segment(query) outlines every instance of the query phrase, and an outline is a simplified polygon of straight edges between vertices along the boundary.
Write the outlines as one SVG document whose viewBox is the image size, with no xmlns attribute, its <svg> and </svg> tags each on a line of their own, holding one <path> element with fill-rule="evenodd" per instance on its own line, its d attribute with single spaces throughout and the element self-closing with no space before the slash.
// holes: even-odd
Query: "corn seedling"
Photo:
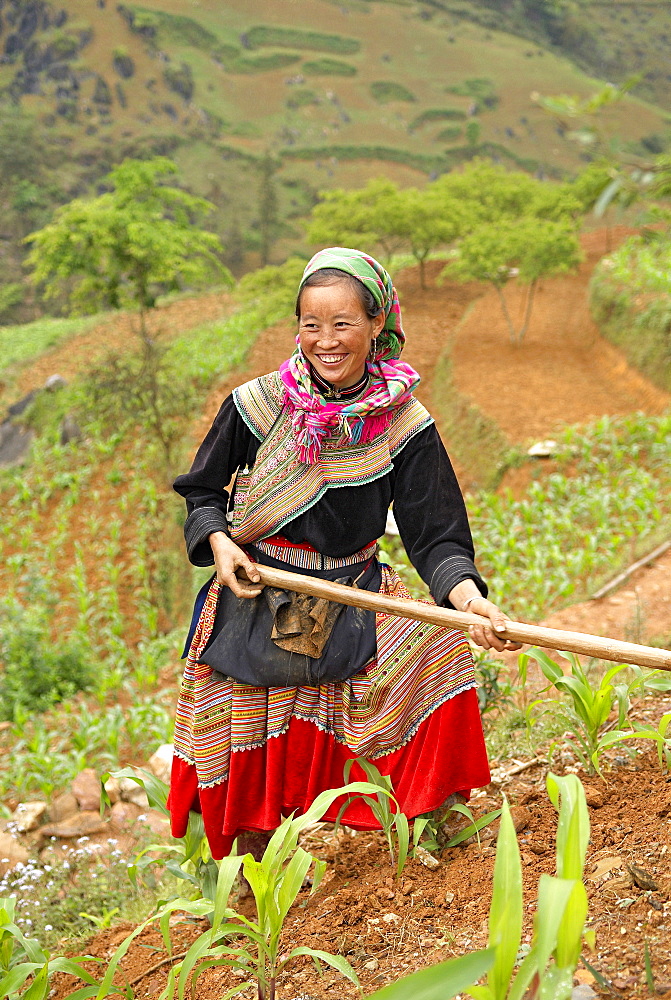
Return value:
<svg viewBox="0 0 671 1000">
<path fill-rule="evenodd" d="M 606 748 L 618 745 L 630 740 L 646 739 L 655 741 L 660 768 L 664 770 L 671 770 L 671 713 L 666 713 L 661 719 L 657 729 L 650 726 L 632 722 L 632 730 L 627 731 L 617 730 L 605 733 L 600 738 L 596 749 L 592 756 L 592 762 L 595 769 L 601 773 L 599 769 L 599 757 Z"/>
<path fill-rule="evenodd" d="M 392 864 L 396 863 L 397 877 L 401 875 L 407 861 L 410 839 L 408 818 L 401 810 L 399 805 L 393 794 L 391 779 L 387 775 L 382 775 L 375 765 L 364 758 L 356 758 L 347 761 L 344 768 L 344 781 L 348 782 L 353 764 L 357 763 L 364 772 L 369 782 L 376 790 L 374 796 L 366 795 L 360 796 L 366 799 L 375 818 L 381 827 L 386 839 Z M 336 820 L 336 830 L 343 814 L 351 802 L 351 798 L 341 807 Z M 392 811 L 392 802 L 396 808 Z"/>
<path fill-rule="evenodd" d="M 105 998 L 119 964 L 134 939 L 153 921 L 159 921 L 166 948 L 170 951 L 170 915 L 177 910 L 210 920 L 211 927 L 197 938 L 185 957 L 171 968 L 167 985 L 158 1000 L 184 1000 L 189 989 L 191 997 L 196 995 L 198 976 L 207 969 L 216 966 L 242 971 L 249 977 L 221 995 L 223 1000 L 252 987 L 256 988 L 258 1000 L 275 1000 L 277 977 L 294 958 L 305 956 L 330 965 L 358 986 L 357 975 L 344 957 L 301 946 L 294 948 L 286 955 L 282 954 L 282 934 L 285 920 L 302 887 L 309 870 L 313 868 L 312 893 L 316 891 L 327 866 L 297 845 L 303 829 L 317 821 L 337 798 L 359 794 L 376 795 L 377 787 L 367 782 L 354 782 L 344 787 L 321 792 L 304 815 L 285 820 L 272 836 L 261 860 L 257 861 L 250 855 L 228 857 L 215 864 L 218 870 L 213 899 L 201 896 L 197 899 L 177 898 L 166 903 L 122 942 L 112 958 L 96 999 Z M 254 922 L 229 907 L 228 900 L 240 869 L 250 884 L 256 904 L 257 917 Z"/>
<path fill-rule="evenodd" d="M 533 939 L 529 951 L 518 965 L 523 923 L 522 871 L 519 849 L 508 804 L 504 800 L 497 846 L 487 948 L 418 972 L 373 994 L 369 1000 L 447 1000 L 465 992 L 475 1000 L 568 1000 L 572 992 L 573 975 L 580 957 L 583 939 L 593 936 L 584 932 L 587 909 L 587 895 L 582 879 L 589 834 L 589 818 L 583 787 L 575 775 L 559 777 L 549 773 L 547 780 L 548 795 L 559 814 L 556 841 L 556 876 L 542 875 L 539 884 Z M 474 972 L 470 983 L 463 981 L 467 968 Z M 486 974 L 486 982 L 480 986 L 476 981 Z"/>
<path fill-rule="evenodd" d="M 42 1000 L 49 994 L 49 978 L 56 972 L 66 973 L 76 977 L 89 985 L 78 990 L 65 1000 L 85 1000 L 96 995 L 98 984 L 82 965 L 82 961 L 101 961 L 88 955 L 71 959 L 63 957 L 50 958 L 49 953 L 42 949 L 37 940 L 26 937 L 15 922 L 15 900 L 10 897 L 0 898 L 0 1000 L 14 1000 L 20 996 L 27 1000 Z M 18 994 L 29 978 L 33 980 L 24 993 Z"/>
<path fill-rule="evenodd" d="M 617 705 L 619 729 L 626 723 L 633 691 L 646 685 L 644 675 L 639 668 L 621 664 L 613 665 L 599 681 L 598 686 L 593 687 L 577 656 L 573 654 L 559 654 L 570 662 L 571 673 L 565 676 L 559 665 L 542 650 L 534 647 L 529 652 L 520 655 L 520 659 L 535 659 L 544 675 L 559 692 L 569 695 L 571 701 L 570 705 L 558 699 L 538 699 L 529 706 L 528 716 L 540 705 L 551 705 L 554 713 L 567 723 L 572 738 L 566 742 L 588 770 L 598 770 L 598 759 L 604 747 L 600 740 L 601 730 L 608 720 L 613 708 Z M 634 676 L 630 682 L 613 683 L 616 677 L 624 670 L 633 670 Z"/>
</svg>

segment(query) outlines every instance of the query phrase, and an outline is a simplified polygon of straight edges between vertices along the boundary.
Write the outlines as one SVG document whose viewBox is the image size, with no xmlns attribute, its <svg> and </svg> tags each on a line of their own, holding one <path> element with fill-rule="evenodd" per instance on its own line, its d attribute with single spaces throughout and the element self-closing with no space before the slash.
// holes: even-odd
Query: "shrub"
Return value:
<svg viewBox="0 0 671 1000">
<path fill-rule="evenodd" d="M 278 52 L 266 55 L 248 56 L 241 56 L 227 63 L 226 68 L 229 72 L 250 74 L 269 71 L 283 68 L 299 62 L 301 57 L 295 54 Z"/>
<path fill-rule="evenodd" d="M 370 84 L 370 90 L 374 99 L 381 103 L 396 101 L 412 102 L 416 101 L 416 97 L 406 88 L 401 84 L 391 81 L 377 81 Z"/>
<path fill-rule="evenodd" d="M 194 90 L 194 85 L 192 69 L 187 63 L 182 62 L 179 67 L 169 65 L 165 67 L 163 74 L 166 84 L 171 90 L 177 93 L 187 101 L 191 100 Z"/>
<path fill-rule="evenodd" d="M 434 141 L 450 143 L 461 138 L 463 133 L 462 127 L 457 125 L 449 126 L 441 130 L 435 137 Z"/>
<path fill-rule="evenodd" d="M 354 76 L 357 72 L 356 68 L 346 63 L 337 60 L 324 58 L 319 60 L 304 62 L 302 69 L 306 75 Z"/>
<path fill-rule="evenodd" d="M 35 714 L 91 686 L 94 675 L 94 667 L 88 651 L 82 645 L 71 642 L 53 642 L 50 633 L 50 614 L 44 606 L 38 603 L 25 606 L 17 600 L 7 599 L 0 606 L 0 660 L 4 665 L 0 680 L 0 719 L 13 719 L 23 713 Z"/>
<path fill-rule="evenodd" d="M 427 109 L 421 113 L 409 123 L 408 128 L 411 131 L 415 130 L 430 122 L 441 121 L 461 121 L 465 120 L 467 116 L 465 112 L 459 109 L 451 108 L 444 108 L 442 109 Z"/>
<path fill-rule="evenodd" d="M 335 35 L 277 26 L 254 26 L 244 36 L 244 40 L 250 48 L 265 46 L 282 47 L 312 50 L 345 55 L 357 53 L 361 46 L 359 40 Z"/>
</svg>

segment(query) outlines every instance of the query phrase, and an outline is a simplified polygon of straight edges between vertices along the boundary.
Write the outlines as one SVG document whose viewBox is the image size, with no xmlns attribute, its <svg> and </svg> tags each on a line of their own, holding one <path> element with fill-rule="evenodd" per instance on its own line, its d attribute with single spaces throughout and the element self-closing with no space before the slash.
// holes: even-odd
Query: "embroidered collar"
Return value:
<svg viewBox="0 0 671 1000">
<path fill-rule="evenodd" d="M 343 388 L 339 388 L 320 376 L 310 363 L 310 374 L 311 380 L 316 389 L 324 398 L 348 401 L 353 400 L 367 388 L 370 376 L 367 367 L 359 380 L 354 385 Z"/>
</svg>

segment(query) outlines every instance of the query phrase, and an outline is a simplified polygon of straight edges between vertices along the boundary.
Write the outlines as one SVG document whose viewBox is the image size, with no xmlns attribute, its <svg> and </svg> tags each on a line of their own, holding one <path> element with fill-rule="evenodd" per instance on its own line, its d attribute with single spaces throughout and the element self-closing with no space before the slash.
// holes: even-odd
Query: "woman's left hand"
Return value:
<svg viewBox="0 0 671 1000">
<path fill-rule="evenodd" d="M 501 634 L 506 629 L 506 622 L 510 620 L 495 604 L 483 597 L 479 597 L 469 602 L 468 611 L 489 620 L 483 620 L 482 624 L 474 624 L 469 626 L 469 634 L 472 641 L 486 649 L 492 648 L 498 651 L 513 651 L 521 648 L 521 643 L 505 639 Z"/>
</svg>

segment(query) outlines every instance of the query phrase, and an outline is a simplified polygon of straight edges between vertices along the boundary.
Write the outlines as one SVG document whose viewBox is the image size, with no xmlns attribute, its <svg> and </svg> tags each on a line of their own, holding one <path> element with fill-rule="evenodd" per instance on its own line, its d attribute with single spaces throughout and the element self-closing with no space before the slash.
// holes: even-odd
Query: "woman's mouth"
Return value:
<svg viewBox="0 0 671 1000">
<path fill-rule="evenodd" d="M 341 354 L 335 355 L 317 355 L 318 360 L 323 364 L 327 365 L 331 365 L 335 366 L 343 362 L 347 358 L 347 354 Z"/>
</svg>

